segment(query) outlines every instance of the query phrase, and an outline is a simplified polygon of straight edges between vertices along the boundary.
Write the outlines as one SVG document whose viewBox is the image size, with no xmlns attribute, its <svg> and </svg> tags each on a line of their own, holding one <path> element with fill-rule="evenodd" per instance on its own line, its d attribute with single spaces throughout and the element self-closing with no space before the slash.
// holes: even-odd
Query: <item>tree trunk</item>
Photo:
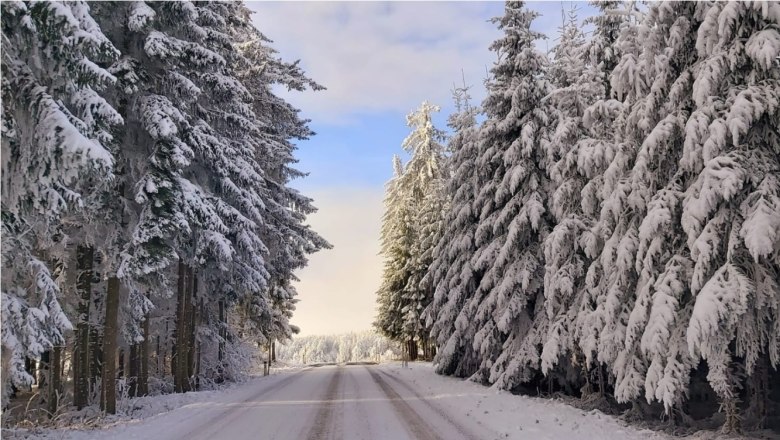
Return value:
<svg viewBox="0 0 780 440">
<path fill-rule="evenodd" d="M 93 249 L 88 246 L 78 245 L 77 250 L 77 265 L 78 269 L 77 288 L 80 294 L 79 315 L 79 320 L 76 331 L 77 335 L 74 353 L 78 360 L 77 373 L 74 377 L 74 403 L 79 410 L 88 405 L 90 372 L 90 335 L 89 314 L 92 284 Z"/>
<path fill-rule="evenodd" d="M 140 373 L 140 344 L 136 343 L 130 345 L 129 359 L 128 384 L 128 391 L 130 396 L 134 397 L 138 397 L 138 380 Z"/>
<path fill-rule="evenodd" d="M 201 341 L 196 337 L 196 348 L 197 352 L 195 370 L 195 377 L 196 389 L 200 390 L 201 358 L 202 360 Z M 200 304 L 198 310 L 198 314 L 197 319 L 198 325 L 204 318 L 209 316 L 206 312 L 206 308 L 203 295 L 200 298 Z"/>
<path fill-rule="evenodd" d="M 198 323 L 198 310 L 195 306 L 197 300 L 198 280 L 193 268 L 189 268 L 189 283 L 190 291 L 188 297 L 188 322 L 189 326 L 188 330 L 187 353 L 187 378 L 191 388 L 192 381 L 195 375 L 196 343 L 196 330 Z"/>
<path fill-rule="evenodd" d="M 184 388 L 182 384 L 182 378 L 180 364 L 180 358 L 183 351 L 183 342 L 185 331 L 183 318 L 185 301 L 186 273 L 183 262 L 179 260 L 178 269 L 177 292 L 176 324 L 174 330 L 174 344 L 172 348 L 172 362 L 171 366 L 174 382 L 174 388 L 176 392 L 184 392 Z"/>
<path fill-rule="evenodd" d="M 90 330 L 90 355 L 91 359 L 89 383 L 90 395 L 97 388 L 97 384 L 101 381 L 102 373 L 102 338 L 97 328 L 93 327 Z M 100 313 L 98 310 L 93 310 L 96 315 Z"/>
<path fill-rule="evenodd" d="M 605 397 L 605 380 L 601 363 L 600 362 L 597 366 L 598 379 L 599 385 L 599 393 L 602 398 Z"/>
<path fill-rule="evenodd" d="M 48 407 L 49 417 L 54 417 L 58 411 L 59 405 L 59 399 L 62 393 L 61 380 L 62 372 L 61 368 L 62 346 L 54 346 L 51 351 L 49 371 L 49 392 Z"/>
<path fill-rule="evenodd" d="M 117 378 L 124 378 L 125 376 L 125 350 L 123 349 L 119 349 L 117 367 Z"/>
<path fill-rule="evenodd" d="M 149 314 L 147 314 L 142 326 L 144 339 L 140 345 L 140 368 L 138 380 L 138 395 L 143 396 L 148 395 L 148 385 L 149 363 L 149 350 L 150 342 L 149 344 L 150 335 L 149 322 L 150 318 Z"/>
<path fill-rule="evenodd" d="M 78 383 L 81 373 L 80 357 L 78 347 L 78 338 L 79 334 L 78 323 L 74 332 L 74 336 L 73 346 L 71 352 L 72 369 L 73 373 L 72 379 L 73 393 L 73 404 L 77 406 L 78 392 Z"/>
<path fill-rule="evenodd" d="M 156 348 L 155 365 L 156 369 L 155 372 L 158 377 L 164 377 L 165 374 L 164 369 L 164 362 L 165 352 L 161 350 L 161 339 L 159 333 L 156 337 Z M 162 355 L 162 366 L 161 363 L 161 353 Z"/>
<path fill-rule="evenodd" d="M 188 368 L 188 340 L 190 323 L 189 308 L 189 282 L 188 269 L 180 259 L 178 271 L 179 276 L 178 283 L 178 295 L 176 329 L 176 343 L 175 366 L 174 384 L 176 392 L 184 392 L 189 391 Z"/>
<path fill-rule="evenodd" d="M 41 358 L 38 362 L 37 376 L 36 381 L 39 389 L 43 389 L 43 388 L 48 386 L 48 376 L 50 372 L 51 355 L 51 351 L 49 350 L 41 353 Z"/>
<path fill-rule="evenodd" d="M 581 368 L 581 373 L 585 380 L 585 384 L 582 389 L 581 396 L 583 399 L 587 396 L 594 392 L 591 383 L 591 373 L 586 363 L 583 362 L 580 364 Z"/>
<path fill-rule="evenodd" d="M 218 302 L 218 310 L 219 318 L 218 327 L 219 331 L 218 362 L 218 371 L 220 376 L 222 375 L 225 350 L 226 331 L 225 314 L 226 316 L 225 303 L 223 299 Z"/>
<path fill-rule="evenodd" d="M 755 430 L 767 428 L 767 417 L 770 415 L 768 409 L 770 405 L 769 396 L 771 385 L 769 382 L 769 363 L 767 357 L 762 357 L 757 360 L 752 376 L 747 377 L 748 406 L 745 412 L 745 419 L 744 424 L 746 429 Z"/>
<path fill-rule="evenodd" d="M 113 277 L 108 279 L 105 309 L 106 307 L 105 316 L 102 357 L 103 357 L 102 368 L 101 405 L 101 409 L 109 414 L 116 414 L 116 390 L 117 356 L 118 315 L 119 299 L 119 278 Z"/>
<path fill-rule="evenodd" d="M 162 367 L 164 374 L 170 374 L 172 378 L 174 375 L 174 366 L 176 349 L 175 348 L 176 336 L 175 323 L 171 317 L 166 317 L 166 330 L 163 342 L 166 352 L 163 358 L 163 367 Z"/>
<path fill-rule="evenodd" d="M 417 342 L 413 340 L 409 340 L 407 343 L 408 348 L 407 348 L 409 355 L 409 360 L 412 361 L 416 361 L 418 358 L 418 351 Z"/>
<path fill-rule="evenodd" d="M 29 357 L 25 357 L 24 360 L 24 369 L 26 373 L 27 373 L 34 378 L 36 377 L 35 370 L 33 366 L 33 359 Z"/>
<path fill-rule="evenodd" d="M 266 347 L 266 357 L 264 375 L 267 375 L 266 376 L 270 374 L 271 364 L 271 344 L 270 340 L 269 340 Z"/>
<path fill-rule="evenodd" d="M 737 398 L 732 396 L 721 398 L 721 409 L 725 414 L 725 420 L 721 430 L 722 433 L 732 435 L 737 434 L 741 434 L 742 430 L 740 412 L 737 403 Z"/>
</svg>

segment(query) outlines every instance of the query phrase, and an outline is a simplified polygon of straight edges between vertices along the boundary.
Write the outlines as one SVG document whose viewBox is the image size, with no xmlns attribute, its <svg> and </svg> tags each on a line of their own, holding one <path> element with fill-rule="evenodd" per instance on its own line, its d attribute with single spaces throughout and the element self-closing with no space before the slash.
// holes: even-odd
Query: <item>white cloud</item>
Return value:
<svg viewBox="0 0 780 440">
<path fill-rule="evenodd" d="M 406 113 L 425 99 L 444 105 L 449 103 L 452 84 L 460 79 L 463 68 L 468 83 L 474 85 L 474 96 L 478 101 L 483 95 L 482 81 L 495 56 L 487 47 L 501 33 L 485 19 L 487 9 L 501 10 L 501 5 L 482 3 L 400 3 L 274 2 L 270 3 L 249 3 L 249 7 L 258 13 L 253 15 L 254 22 L 262 32 L 275 41 L 273 45 L 285 59 L 301 59 L 302 66 L 310 76 L 329 89 L 318 93 L 297 93 L 285 95 L 291 102 L 304 110 L 305 115 L 324 122 L 342 122 L 362 113 L 386 111 Z"/>
<path fill-rule="evenodd" d="M 383 208 L 382 204 L 383 194 L 381 189 L 339 188 L 326 188 L 306 195 L 313 197 L 320 210 L 309 217 L 310 225 L 333 245 L 334 249 L 322 251 L 311 256 L 309 265 L 296 274 L 301 280 L 296 285 L 300 301 L 291 323 L 301 326 L 302 334 L 328 334 L 369 329 L 375 315 L 376 299 L 375 293 L 381 280 L 382 261 L 379 255 L 379 230 Z"/>
</svg>

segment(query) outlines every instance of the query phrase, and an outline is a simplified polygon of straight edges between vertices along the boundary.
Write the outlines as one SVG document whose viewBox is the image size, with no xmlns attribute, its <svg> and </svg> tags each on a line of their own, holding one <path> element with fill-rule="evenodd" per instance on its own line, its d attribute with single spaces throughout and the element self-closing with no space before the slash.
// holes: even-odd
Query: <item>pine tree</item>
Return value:
<svg viewBox="0 0 780 440">
<path fill-rule="evenodd" d="M 636 286 L 636 275 L 634 271 L 639 217 L 632 215 L 626 200 L 630 187 L 628 176 L 643 136 L 648 127 L 638 124 L 637 109 L 641 109 L 648 91 L 647 78 L 652 73 L 643 69 L 650 60 L 641 57 L 641 42 L 647 38 L 647 28 L 638 25 L 640 14 L 630 3 L 622 13 L 627 15 L 615 45 L 621 57 L 610 77 L 610 89 L 614 99 L 592 105 L 593 113 L 584 117 L 603 123 L 611 124 L 613 133 L 594 145 L 600 147 L 608 161 L 601 174 L 592 180 L 601 194 L 591 190 L 586 198 L 589 211 L 600 205 L 600 213 L 592 231 L 598 239 L 599 249 L 590 250 L 593 259 L 586 276 L 589 307 L 580 313 L 579 341 L 588 365 L 605 365 L 608 369 L 625 371 L 636 366 L 634 362 L 627 366 L 625 356 L 618 357 L 625 343 L 625 333 L 634 298 L 632 293 Z M 626 376 L 636 379 L 635 376 L 623 374 L 616 380 L 620 381 Z"/>
<path fill-rule="evenodd" d="M 393 161 L 394 172 L 391 180 L 387 182 L 384 201 L 385 209 L 382 219 L 380 235 L 381 253 L 384 258 L 382 278 L 382 283 L 377 293 L 378 312 L 374 325 L 379 332 L 390 339 L 401 340 L 405 336 L 403 332 L 403 304 L 401 296 L 409 275 L 405 270 L 410 253 L 411 239 L 410 225 L 406 220 L 408 216 L 405 194 L 401 191 L 399 183 L 404 171 L 401 160 L 398 156 L 394 156 Z"/>
<path fill-rule="evenodd" d="M 585 271 L 590 262 L 589 252 L 595 239 L 591 232 L 594 221 L 591 211 L 584 211 L 581 202 L 583 189 L 588 183 L 588 177 L 592 175 L 594 162 L 591 153 L 595 146 L 579 141 L 588 135 L 583 119 L 586 109 L 598 99 L 603 98 L 600 82 L 594 73 L 598 71 L 587 64 L 584 36 L 577 21 L 576 10 L 571 10 L 565 18 L 558 44 L 553 51 L 554 59 L 550 68 L 549 75 L 555 88 L 549 96 L 549 101 L 554 109 L 555 128 L 547 145 L 550 181 L 557 187 L 550 198 L 551 211 L 556 221 L 556 225 L 546 239 L 544 245 L 545 267 L 544 289 L 546 312 L 551 323 L 542 352 L 542 371 L 546 374 L 562 359 L 570 358 L 574 351 L 574 338 L 577 313 L 582 307 L 586 297 L 584 278 Z"/>
<path fill-rule="evenodd" d="M 403 147 L 412 157 L 404 167 L 398 158 L 394 158 L 395 176 L 387 185 L 386 205 L 387 209 L 383 222 L 382 237 L 383 242 L 382 253 L 385 257 L 385 271 L 379 295 L 379 315 L 377 326 L 383 334 L 395 339 L 402 340 L 409 345 L 413 361 L 416 357 L 416 348 L 419 343 L 427 344 L 429 330 L 426 326 L 422 314 L 432 299 L 432 288 L 424 279 L 432 260 L 432 253 L 441 228 L 441 219 L 444 202 L 441 185 L 446 175 L 444 148 L 439 142 L 443 137 L 443 133 L 434 127 L 431 120 L 431 113 L 439 111 L 439 107 L 423 102 L 420 108 L 407 116 L 407 124 L 413 130 L 403 142 Z"/>
<path fill-rule="evenodd" d="M 692 310 L 686 333 L 687 348 L 693 361 L 705 360 L 708 368 L 707 379 L 721 400 L 726 417 L 724 431 L 739 430 L 737 403 L 746 376 L 754 383 L 748 389 L 751 424 L 765 416 L 756 411 L 766 398 L 767 387 L 759 385 L 762 369 L 770 365 L 776 369 L 780 363 L 780 288 L 777 281 L 780 277 L 780 164 L 779 160 L 780 82 L 780 34 L 777 29 L 780 6 L 773 3 L 764 5 L 715 3 L 701 17 L 695 48 L 701 63 L 692 74 L 692 111 L 685 125 L 681 170 L 692 178 L 681 196 L 681 221 L 693 266 L 689 280 Z M 679 345 L 686 345 L 681 335 Z"/>
<path fill-rule="evenodd" d="M 398 182 L 407 212 L 405 216 L 412 234 L 412 243 L 405 269 L 407 277 L 402 296 L 404 307 L 401 311 L 404 315 L 404 332 L 410 340 L 421 341 L 427 340 L 428 331 L 420 314 L 431 301 L 432 293 L 430 286 L 422 282 L 430 264 L 433 248 L 441 227 L 441 218 L 444 200 L 441 190 L 441 184 L 446 174 L 444 148 L 439 142 L 443 137 L 443 133 L 434 127 L 431 120 L 431 113 L 439 111 L 439 107 L 424 101 L 419 109 L 407 116 L 407 125 L 413 129 L 412 133 L 403 141 L 403 147 L 411 156 Z"/>
<path fill-rule="evenodd" d="M 115 77 L 100 65 L 113 61 L 119 54 L 92 18 L 87 2 L 2 3 L 3 48 L 2 69 L 3 113 L 2 117 L 3 197 L 2 215 L 3 227 L 3 348 L 10 351 L 12 380 L 19 385 L 31 383 L 32 379 L 23 369 L 23 356 L 37 358 L 52 347 L 64 344 L 63 332 L 72 329 L 71 321 L 64 313 L 60 304 L 61 291 L 54 267 L 68 259 L 64 246 L 69 239 L 62 223 L 65 216 L 91 217 L 96 215 L 91 199 L 97 190 L 110 181 L 114 165 L 112 128 L 124 122 L 116 110 L 102 97 L 101 92 L 115 82 Z"/>
<path fill-rule="evenodd" d="M 32 383 L 24 369 L 27 357 L 49 356 L 61 360 L 67 331 L 79 324 L 73 347 L 73 380 L 77 407 L 87 405 L 98 376 L 103 373 L 101 405 L 108 412 L 115 410 L 115 357 L 119 351 L 120 374 L 126 373 L 122 364 L 130 352 L 130 389 L 132 394 L 145 394 L 151 355 L 157 363 L 155 373 L 163 377 L 166 364 L 170 365 L 180 391 L 198 385 L 200 374 L 234 378 L 248 359 L 247 339 L 285 340 L 298 330 L 288 322 L 295 307 L 294 270 L 305 266 L 309 254 L 330 245 L 305 224 L 307 215 L 315 211 L 311 200 L 289 187 L 290 181 L 305 174 L 293 169 L 295 142 L 313 134 L 292 106 L 272 93 L 275 84 L 298 90 L 321 89 L 297 65 L 277 59 L 266 38 L 252 26 L 248 9 L 240 3 L 202 2 L 102 2 L 3 2 L 2 154 L 3 158 L 3 374 L 21 385 Z M 61 393 L 60 363 L 52 371 L 50 394 Z M 203 338 L 214 338 L 216 370 L 210 370 L 210 348 Z M 174 296 L 174 283 L 181 285 L 181 298 Z M 52 399 L 49 408 L 55 413 L 60 399 Z"/>
<path fill-rule="evenodd" d="M 620 35 L 630 33 L 633 29 L 628 21 L 630 17 L 622 2 L 598 2 L 599 14 L 585 21 L 595 26 L 592 36 L 585 44 L 586 71 L 581 77 L 583 83 L 591 82 L 596 99 L 582 113 L 582 123 L 586 130 L 577 142 L 578 157 L 577 168 L 587 179 L 580 193 L 582 214 L 593 221 L 592 235 L 582 243 L 588 260 L 585 278 L 585 290 L 576 319 L 574 337 L 585 360 L 585 367 L 590 370 L 595 364 L 596 378 L 599 383 L 599 393 L 603 396 L 606 386 L 601 362 L 597 361 L 598 343 L 603 321 L 602 269 L 599 257 L 605 243 L 598 232 L 600 228 L 598 223 L 604 199 L 608 195 L 604 190 L 606 173 L 618 150 L 614 135 L 614 122 L 622 107 L 621 101 L 613 97 L 610 78 L 626 47 L 626 37 L 619 46 L 617 42 Z M 589 374 L 586 383 L 590 381 Z"/>
<path fill-rule="evenodd" d="M 290 182 L 306 175 L 294 167 L 295 140 L 304 140 L 315 134 L 307 125 L 309 121 L 300 118 L 296 109 L 273 93 L 271 89 L 276 84 L 291 90 L 303 91 L 309 89 L 316 91 L 325 89 L 306 76 L 297 63 L 287 63 L 277 58 L 274 50 L 267 46 L 268 39 L 251 26 L 248 10 L 243 8 L 243 26 L 239 31 L 241 44 L 239 51 L 246 61 L 237 68 L 237 75 L 251 90 L 258 134 L 251 142 L 254 149 L 253 156 L 258 163 L 266 182 L 264 206 L 261 212 L 265 220 L 261 238 L 268 248 L 268 257 L 264 259 L 269 275 L 269 293 L 275 308 L 273 312 L 276 331 L 266 336 L 277 339 L 288 339 L 295 331 L 284 317 L 295 309 L 296 293 L 291 284 L 295 279 L 294 271 L 306 265 L 308 255 L 319 250 L 332 248 L 330 244 L 310 228 L 305 222 L 306 216 L 317 211 L 312 200 L 289 186 Z"/>
<path fill-rule="evenodd" d="M 475 318 L 478 330 L 474 343 L 479 348 L 482 363 L 476 379 L 486 380 L 508 390 L 531 378 L 539 362 L 539 345 L 548 325 L 545 314 L 536 314 L 543 304 L 543 242 L 550 229 L 550 216 L 546 201 L 550 183 L 545 172 L 546 160 L 542 144 L 548 121 L 546 110 L 538 104 L 549 92 L 549 85 L 544 78 L 547 59 L 534 48 L 534 40 L 544 37 L 530 29 L 531 22 L 538 14 L 526 8 L 522 2 L 507 2 L 504 17 L 493 19 L 504 33 L 490 48 L 498 53 L 500 60 L 491 70 L 493 77 L 488 84 L 488 95 L 482 106 L 487 117 L 479 133 L 481 149 L 477 167 L 489 180 L 481 189 L 473 208 L 480 213 L 475 237 L 478 250 L 471 259 L 476 269 L 484 272 L 473 300 L 478 305 Z"/>
<path fill-rule="evenodd" d="M 473 210 L 472 205 L 478 191 L 478 184 L 475 178 L 475 165 L 478 146 L 475 141 L 477 109 L 469 104 L 468 87 L 464 86 L 453 91 L 457 112 L 449 118 L 449 126 L 454 132 L 447 146 L 452 155 L 449 161 L 450 175 L 446 183 L 445 193 L 449 196 L 445 212 L 442 232 L 433 252 L 433 259 L 426 275 L 434 290 L 432 301 L 425 311 L 425 316 L 433 337 L 439 346 L 434 362 L 437 373 L 470 376 L 476 368 L 476 353 L 472 347 L 474 333 L 469 314 L 465 306 L 478 284 L 478 275 L 472 268 L 470 259 L 474 252 L 474 237 L 477 215 Z"/>
</svg>

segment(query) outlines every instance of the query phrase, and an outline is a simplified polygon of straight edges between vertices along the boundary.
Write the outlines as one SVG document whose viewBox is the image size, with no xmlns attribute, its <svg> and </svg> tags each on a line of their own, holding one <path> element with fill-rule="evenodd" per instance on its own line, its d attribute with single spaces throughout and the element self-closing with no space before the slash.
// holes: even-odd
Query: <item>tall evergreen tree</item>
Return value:
<svg viewBox="0 0 780 440">
<path fill-rule="evenodd" d="M 304 223 L 306 216 L 317 211 L 312 200 L 288 185 L 292 180 L 306 175 L 294 167 L 296 148 L 292 141 L 307 139 L 315 133 L 307 126 L 309 121 L 300 118 L 299 111 L 273 93 L 272 86 L 279 85 L 291 90 L 303 91 L 309 89 L 316 91 L 325 89 L 306 76 L 297 63 L 286 63 L 276 57 L 276 52 L 266 44 L 270 41 L 251 25 L 248 12 L 244 7 L 243 14 L 244 26 L 236 31 L 240 40 L 239 51 L 247 61 L 236 67 L 238 77 L 251 91 L 253 98 L 252 103 L 258 135 L 252 139 L 253 156 L 259 165 L 265 180 L 265 201 L 261 212 L 264 220 L 261 238 L 268 249 L 268 256 L 263 259 L 269 273 L 270 286 L 268 291 L 280 293 L 272 302 L 278 305 L 280 317 L 294 311 L 295 291 L 290 282 L 297 280 L 292 272 L 306 265 L 308 255 L 319 250 L 331 248 L 330 244 Z M 277 321 L 281 332 L 276 337 L 289 337 L 293 329 L 286 324 L 286 318 Z"/>
<path fill-rule="evenodd" d="M 439 142 L 444 138 L 444 134 L 432 125 L 431 114 L 439 111 L 439 107 L 424 101 L 419 109 L 407 116 L 407 125 L 413 129 L 412 133 L 403 141 L 403 147 L 411 156 L 398 183 L 400 191 L 404 194 L 406 207 L 411 210 L 407 213 L 407 221 L 410 222 L 413 243 L 410 249 L 410 258 L 406 261 L 408 277 L 402 296 L 404 300 L 404 329 L 409 338 L 416 341 L 427 340 L 428 332 L 421 315 L 425 307 L 430 303 L 432 296 L 432 289 L 423 279 L 431 262 L 432 251 L 441 227 L 441 219 L 444 202 L 441 187 L 442 182 L 446 175 L 444 148 Z"/>
<path fill-rule="evenodd" d="M 554 57 L 549 73 L 554 89 L 548 98 L 553 110 L 554 130 L 546 146 L 550 179 L 556 188 L 550 197 L 550 205 L 556 224 L 544 244 L 545 266 L 544 290 L 546 311 L 551 324 L 542 353 L 542 370 L 546 373 L 562 359 L 570 358 L 574 351 L 574 335 L 576 331 L 576 317 L 585 299 L 584 277 L 595 238 L 592 234 L 593 218 L 582 209 L 581 195 L 593 170 L 591 153 L 593 146 L 579 142 L 588 134 L 583 119 L 586 109 L 598 99 L 602 98 L 600 83 L 594 73 L 598 71 L 587 64 L 584 35 L 577 20 L 576 10 L 571 10 L 564 19 L 558 44 L 553 51 Z"/>
<path fill-rule="evenodd" d="M 724 430 L 733 431 L 739 428 L 738 403 L 741 388 L 750 396 L 746 414 L 751 424 L 765 420 L 769 367 L 777 370 L 780 363 L 780 206 L 780 66 L 778 59 L 780 52 L 780 5 L 726 4 L 716 3 L 698 15 L 702 21 L 698 29 L 695 50 L 701 62 L 692 73 L 691 98 L 694 110 L 686 121 L 680 168 L 690 178 L 689 185 L 680 196 L 681 224 L 693 264 L 689 280 L 691 298 L 683 297 L 680 302 L 692 306 L 685 336 L 669 343 L 672 350 L 686 345 L 692 360 L 706 359 L 708 370 L 707 380 L 720 398 L 727 417 Z M 669 393 L 679 393 L 684 389 L 685 381 L 669 381 Z"/>
<path fill-rule="evenodd" d="M 594 25 L 593 37 L 585 43 L 587 73 L 581 77 L 585 81 L 594 80 L 593 87 L 598 87 L 597 99 L 586 108 L 582 115 L 582 122 L 586 130 L 578 141 L 578 170 L 588 178 L 580 193 L 582 213 L 594 222 L 594 230 L 598 231 L 598 222 L 605 197 L 605 176 L 618 150 L 614 135 L 614 122 L 622 107 L 621 100 L 615 99 L 611 86 L 611 75 L 626 48 L 626 43 L 616 44 L 620 35 L 631 31 L 630 12 L 619 2 L 598 2 L 599 14 L 586 20 Z M 598 340 L 603 319 L 603 299 L 598 288 L 602 271 L 599 256 L 605 244 L 598 233 L 584 248 L 589 260 L 586 275 L 585 295 L 577 315 L 575 338 L 585 358 L 586 366 L 597 364 L 597 377 L 602 395 L 605 383 L 601 369 L 601 363 L 596 360 Z"/>
<path fill-rule="evenodd" d="M 487 118 L 480 130 L 479 139 L 481 150 L 477 165 L 488 179 L 475 201 L 474 209 L 480 213 L 476 234 L 477 251 L 472 260 L 477 270 L 485 271 L 473 300 L 478 304 L 475 318 L 478 331 L 474 343 L 480 350 L 482 361 L 478 377 L 504 388 L 511 388 L 531 378 L 538 367 L 540 345 L 548 325 L 544 313 L 539 313 L 543 306 L 543 243 L 552 226 L 546 196 L 550 188 L 546 170 L 547 162 L 543 145 L 549 118 L 545 108 L 539 104 L 551 89 L 545 78 L 546 57 L 535 49 L 534 41 L 544 36 L 530 29 L 531 23 L 538 14 L 526 8 L 522 2 L 507 2 L 504 16 L 494 20 L 505 34 L 490 46 L 500 57 L 491 71 L 494 77 L 487 83 L 488 95 L 482 106 Z"/>
<path fill-rule="evenodd" d="M 410 253 L 411 239 L 410 225 L 408 221 L 408 209 L 404 195 L 400 188 L 399 182 L 403 174 L 403 166 L 401 160 L 397 155 L 393 157 L 393 177 L 386 185 L 384 204 L 385 206 L 380 233 L 381 253 L 384 258 L 382 277 L 382 283 L 377 293 L 378 312 L 374 324 L 379 332 L 389 338 L 396 340 L 403 340 L 404 336 L 403 327 L 403 303 L 401 298 L 403 289 L 406 285 L 408 277 L 406 270 Z"/>
<path fill-rule="evenodd" d="M 426 276 L 434 291 L 432 301 L 425 311 L 427 324 L 431 329 L 431 335 L 439 346 L 434 362 L 438 373 L 468 376 L 476 369 L 476 353 L 473 348 L 474 331 L 471 325 L 471 316 L 465 307 L 478 282 L 478 275 L 471 265 L 471 257 L 474 252 L 474 236 L 477 216 L 472 206 L 479 188 L 474 176 L 478 146 L 474 139 L 477 133 L 476 118 L 477 109 L 469 104 L 468 86 L 453 90 L 457 112 L 449 118 L 449 126 L 454 133 L 447 146 L 452 155 L 449 161 L 450 172 L 445 191 L 448 196 L 442 234 L 433 250 L 433 259 Z"/>
<path fill-rule="evenodd" d="M 429 283 L 423 281 L 432 260 L 432 252 L 441 227 L 441 219 L 444 202 L 441 185 L 446 174 L 444 148 L 440 143 L 444 134 L 433 126 L 430 115 L 440 108 L 424 101 L 420 108 L 407 116 L 407 124 L 413 130 L 403 142 L 403 147 L 412 157 L 403 168 L 399 159 L 395 159 L 395 176 L 389 184 L 386 202 L 388 209 L 383 220 L 383 253 L 386 258 L 386 273 L 381 291 L 378 327 L 387 336 L 409 342 L 413 352 L 418 341 L 427 341 L 429 331 L 422 316 L 423 311 L 432 299 L 432 290 Z M 383 317 L 400 312 L 400 323 L 395 316 L 390 322 Z"/>
<path fill-rule="evenodd" d="M 72 328 L 71 321 L 64 313 L 60 303 L 61 291 L 54 268 L 62 266 L 67 257 L 64 249 L 68 241 L 62 220 L 69 215 L 96 216 L 91 199 L 98 189 L 108 184 L 114 168 L 112 127 L 122 124 L 122 118 L 100 93 L 115 82 L 115 77 L 101 66 L 117 58 L 118 52 L 92 18 L 87 2 L 55 3 L 4 2 L 2 6 L 3 47 L 2 64 L 2 147 L 3 167 L 2 172 L 3 272 L 2 289 L 3 357 L 10 356 L 11 377 L 16 384 L 30 384 L 33 380 L 24 370 L 23 360 L 25 356 L 36 358 L 54 346 L 64 344 L 63 332 Z"/>
</svg>

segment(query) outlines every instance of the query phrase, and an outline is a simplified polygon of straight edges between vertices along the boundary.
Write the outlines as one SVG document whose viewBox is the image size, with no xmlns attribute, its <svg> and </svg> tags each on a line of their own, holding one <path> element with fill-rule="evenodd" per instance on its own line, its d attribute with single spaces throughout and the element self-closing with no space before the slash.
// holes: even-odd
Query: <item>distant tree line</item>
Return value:
<svg viewBox="0 0 780 440">
<path fill-rule="evenodd" d="M 379 362 L 385 360 L 400 358 L 399 344 L 373 331 L 365 331 L 334 335 L 317 335 L 297 337 L 283 344 L 279 344 L 276 349 L 276 354 L 279 361 L 298 364 L 335 363 L 358 362 Z"/>
</svg>

